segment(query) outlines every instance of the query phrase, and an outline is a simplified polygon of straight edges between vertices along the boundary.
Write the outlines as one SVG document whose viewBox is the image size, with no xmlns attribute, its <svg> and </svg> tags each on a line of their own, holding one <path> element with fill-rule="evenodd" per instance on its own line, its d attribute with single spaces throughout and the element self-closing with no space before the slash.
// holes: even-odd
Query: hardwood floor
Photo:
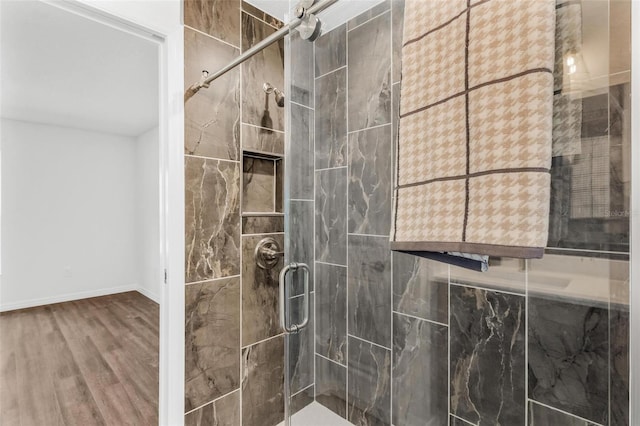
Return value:
<svg viewBox="0 0 640 426">
<path fill-rule="evenodd" d="M 135 291 L 118 294 L 7 312 L 0 314 L 0 426 L 93 425 L 158 425 L 158 399 L 159 305 Z"/>
</svg>

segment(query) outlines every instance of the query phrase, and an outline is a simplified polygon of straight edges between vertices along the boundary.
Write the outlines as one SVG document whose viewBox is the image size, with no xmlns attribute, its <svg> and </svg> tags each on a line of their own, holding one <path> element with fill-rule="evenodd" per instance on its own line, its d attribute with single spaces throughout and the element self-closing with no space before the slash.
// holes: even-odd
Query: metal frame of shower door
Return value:
<svg viewBox="0 0 640 426">
<path fill-rule="evenodd" d="M 632 11 L 631 15 L 632 23 L 631 56 L 632 60 L 631 71 L 631 142 L 632 164 L 631 219 L 630 268 L 630 327 L 629 331 L 630 341 L 629 367 L 630 371 L 630 392 L 629 396 L 630 408 L 630 425 L 640 425 L 640 118 L 640 1 L 636 0 L 631 2 Z"/>
<path fill-rule="evenodd" d="M 160 245 L 158 251 L 161 269 L 159 276 L 164 280 L 160 297 L 159 368 L 159 393 L 158 408 L 159 426 L 184 426 L 184 314 L 185 310 L 184 301 L 184 164 L 183 156 L 184 136 L 184 105 L 183 101 L 184 87 L 184 49 L 183 26 L 179 25 L 169 31 L 161 31 L 131 19 L 121 17 L 78 0 L 40 0 L 43 2 L 113 28 L 153 42 L 157 45 L 159 56 L 159 197 Z"/>
</svg>

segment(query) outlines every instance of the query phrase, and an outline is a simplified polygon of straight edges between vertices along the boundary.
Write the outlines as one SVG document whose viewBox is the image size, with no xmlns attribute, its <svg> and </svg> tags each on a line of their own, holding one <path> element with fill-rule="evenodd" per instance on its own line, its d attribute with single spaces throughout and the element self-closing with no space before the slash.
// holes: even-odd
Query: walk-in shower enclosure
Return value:
<svg viewBox="0 0 640 426">
<path fill-rule="evenodd" d="M 543 259 L 530 261 L 492 257 L 488 273 L 474 272 L 389 250 L 402 74 L 403 0 L 371 1 L 371 7 L 354 16 L 346 12 L 355 0 L 341 0 L 319 15 L 324 31 L 314 42 L 303 40 L 296 31 L 220 77 L 185 101 L 186 235 L 186 346 L 185 421 L 187 425 L 349 425 L 551 425 L 616 426 L 629 424 L 629 328 L 631 152 L 630 65 L 631 2 L 614 0 L 557 1 L 556 15 L 556 91 L 549 242 Z M 221 0 L 185 0 L 185 90 L 200 79 L 203 68 L 212 73 L 285 25 L 297 3 L 278 9 L 284 2 Z M 257 266 L 254 255 L 257 244 L 269 236 L 285 251 L 270 270 Z M 287 274 L 287 300 L 280 301 L 278 278 L 283 267 L 293 262 L 309 265 L 310 295 L 304 296 L 302 272 Z M 280 302 L 287 303 L 289 323 L 299 322 L 308 301 L 310 321 L 299 333 L 284 333 L 279 324 Z M 264 96 L 265 81 L 284 91 L 284 108 Z M 444 45 L 432 60 L 448 55 Z"/>
</svg>

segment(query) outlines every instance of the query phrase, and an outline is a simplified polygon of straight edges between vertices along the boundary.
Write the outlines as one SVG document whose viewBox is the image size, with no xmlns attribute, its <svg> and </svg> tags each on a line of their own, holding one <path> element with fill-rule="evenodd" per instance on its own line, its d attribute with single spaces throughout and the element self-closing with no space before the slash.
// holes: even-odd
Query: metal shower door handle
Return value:
<svg viewBox="0 0 640 426">
<path fill-rule="evenodd" d="M 308 325 L 309 319 L 310 303 L 309 282 L 310 268 L 304 263 L 290 263 L 283 268 L 279 275 L 279 297 L 280 319 L 280 323 L 283 329 L 288 333 L 296 333 Z M 304 293 L 303 314 L 303 318 L 301 323 L 289 325 L 286 320 L 289 303 L 289 295 L 286 286 L 286 276 L 291 271 L 297 271 L 300 268 L 303 272 Z"/>
</svg>

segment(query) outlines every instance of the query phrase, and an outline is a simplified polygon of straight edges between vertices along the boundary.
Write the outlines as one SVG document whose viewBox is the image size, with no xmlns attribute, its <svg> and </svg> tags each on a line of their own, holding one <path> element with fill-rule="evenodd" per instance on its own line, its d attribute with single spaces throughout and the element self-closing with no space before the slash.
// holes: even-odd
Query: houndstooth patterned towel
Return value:
<svg viewBox="0 0 640 426">
<path fill-rule="evenodd" d="M 549 207 L 552 128 L 555 11 L 554 0 L 407 0 L 402 55 L 403 66 L 397 176 L 391 248 L 400 251 L 461 252 L 524 258 L 541 258 L 547 241 Z"/>
</svg>

